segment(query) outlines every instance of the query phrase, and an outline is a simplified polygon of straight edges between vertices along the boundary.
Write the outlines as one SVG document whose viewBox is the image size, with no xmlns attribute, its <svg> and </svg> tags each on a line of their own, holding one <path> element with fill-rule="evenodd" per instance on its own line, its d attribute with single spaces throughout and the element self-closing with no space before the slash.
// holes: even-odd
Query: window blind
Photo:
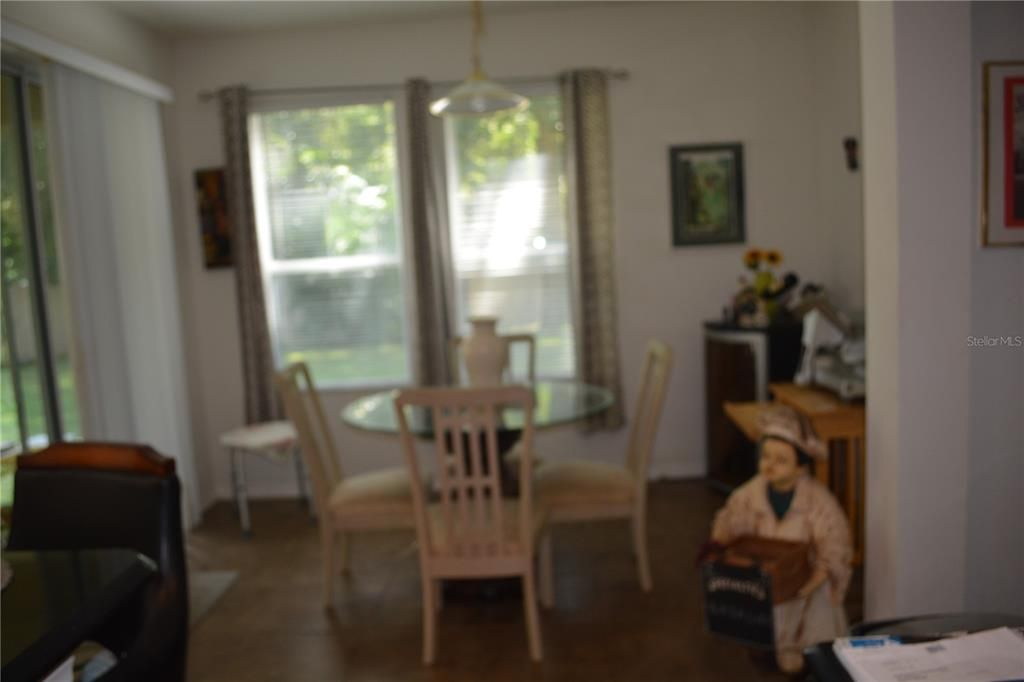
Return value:
<svg viewBox="0 0 1024 682">
<path fill-rule="evenodd" d="M 407 382 L 410 375 L 402 268 L 394 107 L 391 101 L 253 113 L 250 123 L 254 184 L 261 255 L 275 355 L 281 365 L 300 360 L 307 362 L 316 380 L 321 384 L 340 385 Z"/>
<path fill-rule="evenodd" d="M 533 333 L 537 342 L 537 376 L 568 377 L 575 373 L 566 187 L 563 163 L 564 140 L 560 99 L 553 86 L 548 92 L 532 95 L 528 110 L 481 117 L 462 117 L 446 119 L 446 139 L 452 256 L 456 293 L 455 309 L 463 334 L 469 333 L 467 317 L 490 314 L 499 318 L 499 333 Z"/>
</svg>

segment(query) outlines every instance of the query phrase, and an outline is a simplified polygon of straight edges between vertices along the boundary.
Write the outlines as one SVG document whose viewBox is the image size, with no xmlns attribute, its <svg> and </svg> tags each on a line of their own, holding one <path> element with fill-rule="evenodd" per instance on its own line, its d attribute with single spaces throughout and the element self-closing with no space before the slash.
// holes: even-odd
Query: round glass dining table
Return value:
<svg viewBox="0 0 1024 682">
<path fill-rule="evenodd" d="M 534 428 L 541 429 L 572 423 L 600 413 L 610 407 L 615 402 L 611 391 L 605 388 L 571 380 L 539 380 L 534 383 L 535 404 L 534 413 Z M 341 410 L 341 417 L 345 423 L 355 428 L 372 432 L 397 434 L 399 430 L 393 402 L 400 389 L 393 389 L 365 396 L 357 399 Z M 434 434 L 427 409 L 407 405 L 406 417 L 413 434 L 422 437 L 429 437 Z M 500 421 L 502 431 L 520 431 L 524 422 L 524 413 L 520 408 L 509 407 L 502 410 Z"/>
<path fill-rule="evenodd" d="M 535 398 L 534 419 L 535 430 L 568 424 L 602 412 L 613 404 L 614 398 L 611 391 L 602 387 L 570 380 L 538 380 L 533 385 Z M 357 429 L 384 434 L 398 434 L 399 430 L 393 402 L 400 389 L 393 389 L 372 394 L 357 399 L 342 409 L 341 416 L 345 423 Z M 480 599 L 491 600 L 518 595 L 520 580 L 515 578 L 465 582 L 446 580 L 444 589 L 445 599 L 476 601 Z M 501 412 L 497 437 L 499 450 L 504 456 L 518 440 L 524 423 L 524 414 L 520 408 L 506 407 Z M 406 406 L 406 419 L 413 434 L 420 438 L 431 438 L 434 434 L 428 409 L 417 406 Z M 519 495 L 518 481 L 514 471 L 504 463 L 501 467 L 502 495 L 513 498 Z"/>
</svg>

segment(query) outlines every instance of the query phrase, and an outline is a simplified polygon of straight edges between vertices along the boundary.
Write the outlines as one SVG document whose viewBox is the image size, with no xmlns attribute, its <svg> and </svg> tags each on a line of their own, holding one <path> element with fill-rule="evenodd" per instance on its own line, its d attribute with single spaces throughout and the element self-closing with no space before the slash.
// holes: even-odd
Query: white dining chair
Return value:
<svg viewBox="0 0 1024 682">
<path fill-rule="evenodd" d="M 338 457 L 334 439 L 328 426 L 320 399 L 306 365 L 297 363 L 276 374 L 275 380 L 283 401 L 286 413 L 298 435 L 301 451 L 310 478 L 314 501 L 319 519 L 323 560 L 324 603 L 327 608 L 333 606 L 337 554 L 340 554 L 340 570 L 348 571 L 348 536 L 352 532 L 416 528 L 409 474 L 404 468 L 393 467 L 359 475 L 344 476 Z"/>
<path fill-rule="evenodd" d="M 640 585 L 645 592 L 652 588 L 646 533 L 647 511 L 647 473 L 672 364 L 672 350 L 662 342 L 653 339 L 648 344 L 643 367 L 641 385 L 630 431 L 625 461 L 622 465 L 613 465 L 580 459 L 557 461 L 549 460 L 538 466 L 535 473 L 535 484 L 538 503 L 545 509 L 548 525 L 611 519 L 630 519 Z M 550 529 L 541 542 L 541 591 L 544 604 L 549 607 L 553 602 L 553 583 Z"/>
<path fill-rule="evenodd" d="M 535 545 L 543 519 L 533 504 L 530 473 L 533 435 L 533 392 L 523 386 L 483 388 L 439 388 L 403 390 L 394 402 L 403 448 L 412 483 L 422 583 L 423 613 L 423 661 L 429 665 L 435 660 L 440 583 L 443 579 L 521 577 L 530 655 L 535 662 L 543 657 L 534 570 Z M 524 425 L 521 436 L 524 454 L 519 461 L 520 496 L 516 499 L 504 497 L 497 433 L 501 406 L 518 406 L 524 411 Z M 417 454 L 413 433 L 409 427 L 405 408 L 411 406 L 429 410 L 434 430 L 433 457 L 436 494 L 426 484 L 426 459 Z"/>
</svg>

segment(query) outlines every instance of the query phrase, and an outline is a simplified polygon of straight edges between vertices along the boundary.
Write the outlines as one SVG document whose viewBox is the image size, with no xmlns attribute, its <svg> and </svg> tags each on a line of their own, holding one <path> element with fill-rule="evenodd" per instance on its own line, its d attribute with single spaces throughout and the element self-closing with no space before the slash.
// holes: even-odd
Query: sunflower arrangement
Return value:
<svg viewBox="0 0 1024 682">
<path fill-rule="evenodd" d="M 776 249 L 764 250 L 754 248 L 749 250 L 744 254 L 743 261 L 747 269 L 754 273 L 753 287 L 758 296 L 764 297 L 777 288 L 778 281 L 774 270 L 783 262 L 783 254 Z"/>
<path fill-rule="evenodd" d="M 749 269 L 755 271 L 759 268 L 761 263 L 764 258 L 764 254 L 758 249 L 754 248 L 755 249 L 750 249 L 744 254 L 743 261 L 745 266 Z"/>
<path fill-rule="evenodd" d="M 746 251 L 743 256 L 743 264 L 752 275 L 752 282 L 745 276 L 739 277 L 740 290 L 734 299 L 734 309 L 740 320 L 746 319 L 750 324 L 766 324 L 776 313 L 778 307 L 774 297 L 782 285 L 776 274 L 776 269 L 783 261 L 783 253 L 775 249 L 763 249 L 753 248 Z"/>
</svg>

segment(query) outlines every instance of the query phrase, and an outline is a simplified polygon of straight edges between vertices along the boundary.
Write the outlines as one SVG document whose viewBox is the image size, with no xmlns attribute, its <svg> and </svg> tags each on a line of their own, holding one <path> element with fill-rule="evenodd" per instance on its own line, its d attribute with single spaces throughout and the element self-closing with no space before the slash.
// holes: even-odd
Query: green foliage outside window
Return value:
<svg viewBox="0 0 1024 682">
<path fill-rule="evenodd" d="M 397 256 L 401 241 L 397 157 L 396 113 L 393 101 L 264 113 L 256 118 L 259 155 L 265 174 L 273 257 L 276 261 L 349 256 Z M 331 274 L 319 271 L 275 275 L 272 292 L 277 321 L 274 346 L 282 358 L 309 362 L 317 379 L 327 384 L 360 381 L 390 381 L 408 377 L 403 296 L 396 266 L 372 261 L 373 266 Z M 556 94 L 533 97 L 526 111 L 453 119 L 447 122 L 448 150 L 454 152 L 455 190 L 468 198 L 489 183 L 500 189 L 508 179 L 510 169 L 528 157 L 544 156 L 560 167 L 563 138 L 560 99 Z"/>
<path fill-rule="evenodd" d="M 396 159 L 393 103 L 382 103 L 278 112 L 259 116 L 266 149 L 269 192 L 279 196 L 306 196 L 316 204 L 314 210 L 279 216 L 281 231 L 292 233 L 288 239 L 276 233 L 275 256 L 284 259 L 396 252 L 398 239 L 395 185 Z"/>
<path fill-rule="evenodd" d="M 0 181 L 0 219 L 2 223 L 0 248 L 3 260 L 3 276 L 8 281 L 15 281 L 25 277 L 23 262 L 25 252 L 22 226 L 24 222 L 21 203 L 23 190 L 21 181 L 19 160 L 20 146 L 18 139 L 16 111 L 17 101 L 14 78 L 4 74 L 3 79 L 2 116 L 2 143 L 0 147 L 2 174 Z"/>
<path fill-rule="evenodd" d="M 495 178 L 503 176 L 506 168 L 514 159 L 534 154 L 559 155 L 564 135 L 561 120 L 561 105 L 557 95 L 531 97 L 529 108 L 521 111 L 501 112 L 483 117 L 461 117 L 452 119 L 461 181 L 460 191 L 468 193 Z"/>
<path fill-rule="evenodd" d="M 27 262 L 28 254 L 25 243 L 25 217 L 23 213 L 24 188 L 21 175 L 21 146 L 17 128 L 18 122 L 17 112 L 18 102 L 15 79 L 10 75 L 3 75 L 2 115 L 2 145 L 0 145 L 2 172 L 0 180 L 0 250 L 3 260 L 3 273 L 8 282 L 20 281 L 28 277 Z M 31 140 L 30 157 L 33 171 L 37 218 L 42 230 L 42 245 L 46 279 L 52 286 L 59 283 L 53 212 L 50 194 L 46 131 L 43 115 L 44 110 L 41 87 L 31 82 L 26 88 Z"/>
<path fill-rule="evenodd" d="M 289 236 L 275 235 L 275 257 L 284 259 L 396 252 L 398 243 L 394 104 L 384 103 L 266 113 L 259 116 L 267 158 L 267 172 L 270 191 L 277 195 L 307 193 L 324 201 L 324 208 L 279 216 Z M 514 159 L 535 154 L 559 155 L 563 137 L 560 101 L 555 95 L 533 97 L 529 107 L 522 111 L 453 119 L 461 191 L 469 192 L 500 176 Z"/>
</svg>

